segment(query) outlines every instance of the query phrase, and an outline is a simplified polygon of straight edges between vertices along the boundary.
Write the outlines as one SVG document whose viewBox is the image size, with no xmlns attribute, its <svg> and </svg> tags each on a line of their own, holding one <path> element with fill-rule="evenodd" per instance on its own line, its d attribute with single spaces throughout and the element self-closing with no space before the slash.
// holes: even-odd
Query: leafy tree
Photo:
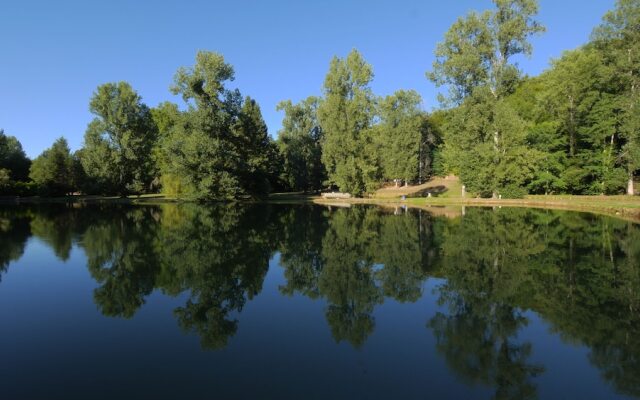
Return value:
<svg viewBox="0 0 640 400">
<path fill-rule="evenodd" d="M 9 171 L 10 179 L 14 181 L 24 181 L 28 180 L 31 161 L 27 157 L 20 142 L 13 136 L 9 136 L 5 135 L 4 130 L 0 129 L 0 168 Z"/>
<path fill-rule="evenodd" d="M 423 134 L 425 127 L 425 115 L 420 109 L 421 97 L 417 92 L 400 90 L 392 95 L 386 97 L 379 102 L 380 125 L 377 131 L 379 136 L 379 146 L 383 175 L 386 180 L 404 180 L 407 185 L 418 177 L 420 171 L 421 151 L 429 151 L 422 148 Z"/>
<path fill-rule="evenodd" d="M 354 48 L 345 59 L 333 57 L 324 84 L 324 97 L 318 108 L 318 118 L 324 134 L 322 160 L 327 172 L 329 183 L 337 186 L 341 190 L 359 196 L 365 192 L 374 190 L 379 182 L 380 172 L 374 149 L 373 136 L 371 128 L 375 111 L 375 100 L 369 85 L 374 76 L 371 66 L 367 64 L 360 53 Z"/>
<path fill-rule="evenodd" d="M 263 196 L 269 193 L 271 179 L 275 172 L 274 165 L 277 160 L 277 147 L 270 137 L 259 106 L 255 100 L 247 96 L 244 100 L 238 119 L 234 127 L 234 133 L 237 138 L 241 151 L 243 163 L 240 168 L 240 179 L 247 193 L 257 196 Z"/>
<path fill-rule="evenodd" d="M 620 114 L 619 120 L 620 126 L 620 138 L 623 142 L 619 158 L 624 162 L 628 179 L 627 194 L 634 195 L 633 183 L 635 171 L 640 169 L 640 116 L 638 111 L 640 107 L 640 2 L 636 0 L 617 0 L 615 8 L 607 13 L 603 19 L 603 23 L 594 31 L 593 38 L 597 46 L 601 48 L 605 55 L 605 62 L 611 70 L 612 77 L 618 87 L 618 98 Z"/>
<path fill-rule="evenodd" d="M 181 112 L 176 104 L 168 102 L 163 102 L 156 107 L 151 109 L 152 118 L 158 129 L 158 136 L 152 152 L 155 178 L 153 184 L 162 186 L 162 192 L 168 195 L 179 197 L 183 191 L 182 183 L 179 177 L 172 174 L 170 169 L 171 165 L 170 155 L 167 150 L 174 130 L 177 125 L 183 123 L 183 117 Z"/>
<path fill-rule="evenodd" d="M 96 117 L 89 125 L 85 134 L 81 161 L 88 178 L 94 181 L 98 190 L 104 193 L 140 193 L 148 190 L 152 177 L 151 152 L 157 131 L 148 107 L 142 103 L 141 97 L 125 82 L 103 84 L 98 87 L 90 102 L 90 110 Z"/>
<path fill-rule="evenodd" d="M 433 70 L 426 75 L 438 85 L 450 85 L 449 103 L 461 106 L 453 112 L 457 114 L 445 128 L 445 144 L 444 153 L 448 164 L 460 171 L 461 178 L 470 190 L 481 194 L 492 193 L 494 197 L 500 192 L 511 194 L 527 183 L 533 167 L 530 163 L 538 159 L 539 155 L 528 150 L 523 122 L 517 114 L 508 110 L 508 105 L 503 102 L 504 98 L 515 90 L 520 74 L 516 66 L 510 63 L 510 59 L 519 54 L 530 55 L 533 49 L 527 38 L 545 29 L 534 19 L 538 9 L 536 0 L 494 0 L 497 9 L 479 14 L 474 12 L 456 21 L 445 35 L 444 41 L 438 45 Z M 522 170 L 526 172 L 511 175 Z"/>
<path fill-rule="evenodd" d="M 174 77 L 174 84 L 171 89 L 174 94 L 181 94 L 189 109 L 183 114 L 183 122 L 175 125 L 167 145 L 166 154 L 171 164 L 168 170 L 183 182 L 190 196 L 198 200 L 221 199 L 234 199 L 245 196 L 262 196 L 269 188 L 265 183 L 270 157 L 274 152 L 275 148 L 270 142 L 258 107 L 254 100 L 247 98 L 244 102 L 238 90 L 230 90 L 225 87 L 226 82 L 234 80 L 233 67 L 225 62 L 221 54 L 200 51 L 196 56 L 196 65 L 191 68 L 180 68 Z"/>
<path fill-rule="evenodd" d="M 312 191 L 321 189 L 326 178 L 326 172 L 322 160 L 322 150 L 323 132 L 317 118 L 317 111 L 320 99 L 312 96 L 295 105 L 289 100 L 280 102 L 276 109 L 285 113 L 282 123 L 282 128 L 278 134 L 277 145 L 283 161 L 281 178 L 289 189 L 297 191 Z"/>
<path fill-rule="evenodd" d="M 74 161 L 69 149 L 66 139 L 61 137 L 55 141 L 51 148 L 46 150 L 34 160 L 31 166 L 30 178 L 41 187 L 40 188 L 45 195 L 56 196 L 65 195 L 72 191 L 75 185 L 73 181 L 74 171 Z"/>
</svg>

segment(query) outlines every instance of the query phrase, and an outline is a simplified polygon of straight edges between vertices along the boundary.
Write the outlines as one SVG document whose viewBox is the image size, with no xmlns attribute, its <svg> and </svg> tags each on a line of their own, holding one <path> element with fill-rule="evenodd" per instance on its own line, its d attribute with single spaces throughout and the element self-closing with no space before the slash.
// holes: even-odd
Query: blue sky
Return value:
<svg viewBox="0 0 640 400">
<path fill-rule="evenodd" d="M 177 67 L 193 65 L 197 50 L 219 51 L 235 67 L 236 80 L 231 84 L 258 101 L 271 134 L 275 137 L 283 116 L 274 109 L 278 102 L 287 98 L 296 102 L 310 95 L 319 95 L 331 56 L 343 56 L 356 47 L 373 66 L 375 75 L 372 87 L 377 95 L 387 95 L 398 89 L 416 89 L 423 97 L 425 110 L 435 108 L 437 89 L 424 76 L 431 66 L 435 46 L 455 19 L 471 10 L 491 8 L 490 0 L 391 0 L 265 1 L 251 0 L 219 1 L 141 1 L 125 0 L 93 1 L 7 0 L 0 9 L 0 128 L 20 139 L 29 157 L 35 157 L 58 137 L 65 136 L 73 150 L 80 148 L 85 128 L 92 118 L 88 110 L 89 98 L 100 83 L 124 80 L 130 82 L 150 107 L 166 100 L 182 103 L 168 91 Z M 548 66 L 549 60 L 586 42 L 593 27 L 599 23 L 603 14 L 614 6 L 614 0 L 540 0 L 539 20 L 547 27 L 547 32 L 534 40 L 533 58 L 518 60 L 522 70 L 531 75 L 538 74 Z"/>
</svg>

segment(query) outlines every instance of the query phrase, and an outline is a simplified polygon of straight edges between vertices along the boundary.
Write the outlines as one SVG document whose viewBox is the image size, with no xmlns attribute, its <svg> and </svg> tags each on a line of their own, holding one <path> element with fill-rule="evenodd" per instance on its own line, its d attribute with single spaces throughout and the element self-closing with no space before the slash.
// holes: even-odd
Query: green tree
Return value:
<svg viewBox="0 0 640 400">
<path fill-rule="evenodd" d="M 46 150 L 34 160 L 31 166 L 30 177 L 34 182 L 38 184 L 43 194 L 53 196 L 65 195 L 74 190 L 75 186 L 74 177 L 74 161 L 65 138 L 61 137 L 55 141 L 51 148 Z"/>
<path fill-rule="evenodd" d="M 258 104 L 255 100 L 247 96 L 244 100 L 238 119 L 234 127 L 234 134 L 237 139 L 241 153 L 240 180 L 247 193 L 257 196 L 264 196 L 270 192 L 271 179 L 275 172 L 274 168 L 277 154 L 277 147 L 269 135 L 267 127 Z"/>
<path fill-rule="evenodd" d="M 420 109 L 421 97 L 417 92 L 400 90 L 391 95 L 386 97 L 379 102 L 380 123 L 377 130 L 379 143 L 379 149 L 384 180 L 404 180 L 407 185 L 418 177 L 420 171 L 421 151 L 429 151 L 423 147 L 423 132 L 425 128 L 425 115 Z"/>
<path fill-rule="evenodd" d="M 175 127 L 183 122 L 183 117 L 181 112 L 176 104 L 168 102 L 163 102 L 156 107 L 151 109 L 151 114 L 154 122 L 158 129 L 158 136 L 152 151 L 154 170 L 154 185 L 161 185 L 162 193 L 172 196 L 179 197 L 184 191 L 183 184 L 179 177 L 171 173 L 171 164 L 170 155 L 168 152 L 169 144 L 173 134 Z"/>
<path fill-rule="evenodd" d="M 129 193 L 141 193 L 148 190 L 152 177 L 152 160 L 151 153 L 157 130 L 153 122 L 149 108 L 143 104 L 141 98 L 127 82 L 106 83 L 98 87 L 90 102 L 90 110 L 96 117 L 89 125 L 85 134 L 81 161 L 88 178 L 95 182 L 97 190 L 104 193 L 115 193 L 123 195 Z"/>
<path fill-rule="evenodd" d="M 278 133 L 278 148 L 283 161 L 281 177 L 289 189 L 297 191 L 312 191 L 321 189 L 326 178 L 326 172 L 322 160 L 322 147 L 323 133 L 317 118 L 317 111 L 320 99 L 312 96 L 295 105 L 289 100 L 280 102 L 276 109 L 285 113 L 282 123 L 282 128 Z"/>
<path fill-rule="evenodd" d="M 12 181 L 27 181 L 29 177 L 29 170 L 31 162 L 26 155 L 20 142 L 13 136 L 9 136 L 5 135 L 4 130 L 0 129 L 0 169 L 8 170 Z"/>
<path fill-rule="evenodd" d="M 428 78 L 439 85 L 448 85 L 450 89 L 449 102 L 460 106 L 455 111 L 454 121 L 445 126 L 445 142 L 444 155 L 448 159 L 447 163 L 460 172 L 462 180 L 472 191 L 481 194 L 521 195 L 521 188 L 531 177 L 531 171 L 540 155 L 530 151 L 527 143 L 524 123 L 515 112 L 508 110 L 509 106 L 502 100 L 513 91 L 520 79 L 520 71 L 509 61 L 516 55 L 530 55 L 533 49 L 527 38 L 544 30 L 534 18 L 538 10 L 537 2 L 533 0 L 494 0 L 497 9 L 479 14 L 474 12 L 456 21 L 445 35 L 444 41 L 437 46 L 433 71 L 427 73 Z"/>
<path fill-rule="evenodd" d="M 600 160 L 603 149 L 598 139 L 591 146 L 587 129 L 589 112 L 600 96 L 601 84 L 598 78 L 602 69 L 599 54 L 586 47 L 570 52 L 566 52 L 560 59 L 552 61 L 552 67 L 538 78 L 530 79 L 519 87 L 509 100 L 513 105 L 515 97 L 520 104 L 514 106 L 520 115 L 530 122 L 529 142 L 544 155 L 541 164 L 529 186 L 530 190 L 539 193 L 552 193 L 558 191 L 566 191 L 577 194 L 589 191 L 590 182 L 599 178 Z"/>
<path fill-rule="evenodd" d="M 274 157 L 275 147 L 270 141 L 257 103 L 248 97 L 244 102 L 238 90 L 226 89 L 225 84 L 234 79 L 233 67 L 225 62 L 223 56 L 217 53 L 201 51 L 197 53 L 195 66 L 191 68 L 180 68 L 174 77 L 174 84 L 171 89 L 174 94 L 180 94 L 189 107 L 183 114 L 183 122 L 175 125 L 166 146 L 166 153 L 170 163 L 169 171 L 180 179 L 185 186 L 187 195 L 199 200 L 220 199 L 234 199 L 245 196 L 262 196 L 268 189 L 267 180 L 270 160 Z"/>
<path fill-rule="evenodd" d="M 640 0 L 617 0 L 615 8 L 607 13 L 603 19 L 603 23 L 594 31 L 593 38 L 597 46 L 603 49 L 605 56 L 605 61 L 611 70 L 612 77 L 618 86 L 618 98 L 620 114 L 619 122 L 620 124 L 619 131 L 623 143 L 621 147 L 620 158 L 624 163 L 627 175 L 627 194 L 634 195 L 634 189 L 633 184 L 635 171 L 640 169 L 640 30 Z"/>
<path fill-rule="evenodd" d="M 318 118 L 324 134 L 322 160 L 327 172 L 329 182 L 341 190 L 358 196 L 377 187 L 380 179 L 380 172 L 374 149 L 373 136 L 371 128 L 375 110 L 375 100 L 369 85 L 374 76 L 371 66 L 367 64 L 360 53 L 354 48 L 345 59 L 333 57 L 324 84 L 324 97 L 318 108 Z"/>
</svg>

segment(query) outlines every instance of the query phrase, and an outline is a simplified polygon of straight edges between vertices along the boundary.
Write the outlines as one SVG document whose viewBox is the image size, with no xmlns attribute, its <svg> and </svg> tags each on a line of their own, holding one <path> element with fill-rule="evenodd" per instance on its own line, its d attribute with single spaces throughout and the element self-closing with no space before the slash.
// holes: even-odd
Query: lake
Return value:
<svg viewBox="0 0 640 400">
<path fill-rule="evenodd" d="M 124 205 L 120 204 L 68 205 L 0 205 L 0 397 L 8 399 L 182 398 L 409 399 L 436 398 L 473 399 L 596 399 L 640 397 L 640 226 L 626 221 L 583 213 L 515 208 L 483 208 L 415 210 L 361 206 L 348 208 L 305 205 L 198 205 L 192 204 Z"/>
</svg>

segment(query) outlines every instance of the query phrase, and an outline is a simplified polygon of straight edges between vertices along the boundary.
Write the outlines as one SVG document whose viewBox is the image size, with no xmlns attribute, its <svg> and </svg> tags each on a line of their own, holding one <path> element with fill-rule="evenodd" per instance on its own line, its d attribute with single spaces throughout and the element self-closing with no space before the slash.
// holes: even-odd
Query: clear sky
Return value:
<svg viewBox="0 0 640 400">
<path fill-rule="evenodd" d="M 0 128 L 19 139 L 30 157 L 35 157 L 59 136 L 66 136 L 73 150 L 80 148 L 85 129 L 92 117 L 88 110 L 89 100 L 97 85 L 107 82 L 124 80 L 130 82 L 150 107 L 166 100 L 182 103 L 168 91 L 177 67 L 193 65 L 197 49 L 221 52 L 235 68 L 236 78 L 232 85 L 258 101 L 272 136 L 276 136 L 283 116 L 274 110 L 278 101 L 290 99 L 296 102 L 310 95 L 319 95 L 331 56 L 343 56 L 356 47 L 374 67 L 373 91 L 379 95 L 387 95 L 398 89 L 416 89 L 423 97 L 425 110 L 435 108 L 437 90 L 425 77 L 425 71 L 431 67 L 435 45 L 455 19 L 471 10 L 481 10 L 492 7 L 490 0 L 327 0 L 321 0 L 147 1 L 121 0 L 97 1 L 5 0 L 0 8 Z M 533 58 L 518 60 L 522 70 L 531 75 L 538 74 L 548 66 L 549 60 L 586 42 L 593 27 L 599 23 L 603 14 L 614 6 L 614 0 L 540 0 L 539 20 L 547 27 L 547 32 L 534 40 Z"/>
</svg>

